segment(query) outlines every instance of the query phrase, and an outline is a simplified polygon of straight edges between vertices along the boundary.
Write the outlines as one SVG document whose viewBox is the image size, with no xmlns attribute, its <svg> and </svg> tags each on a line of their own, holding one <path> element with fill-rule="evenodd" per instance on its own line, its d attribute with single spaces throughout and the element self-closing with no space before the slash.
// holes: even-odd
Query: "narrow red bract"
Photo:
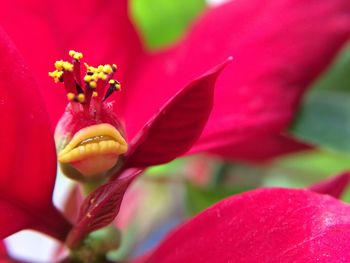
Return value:
<svg viewBox="0 0 350 263">
<path fill-rule="evenodd" d="M 125 167 L 145 167 L 162 164 L 169 162 L 183 154 L 193 145 L 200 135 L 209 117 L 212 107 L 214 95 L 214 90 L 216 79 L 231 59 L 230 57 L 228 60 L 192 82 L 171 98 L 162 108 L 144 127 L 135 137 L 131 143 L 129 152 L 126 154 Z"/>
<path fill-rule="evenodd" d="M 339 199 L 348 187 L 350 180 L 350 172 L 346 171 L 338 175 L 328 178 L 325 180 L 317 183 L 309 187 L 308 189 L 315 192 L 322 194 L 326 194 L 334 197 Z"/>
<path fill-rule="evenodd" d="M 164 263 L 179 262 L 295 262 L 309 263 L 314 262 L 350 262 L 350 243 L 348 237 L 350 233 L 350 206 L 328 196 L 318 194 L 304 190 L 277 189 L 262 189 L 249 192 L 226 199 L 213 206 L 183 225 L 168 236 L 159 247 L 141 262 L 160 262 Z"/>
</svg>

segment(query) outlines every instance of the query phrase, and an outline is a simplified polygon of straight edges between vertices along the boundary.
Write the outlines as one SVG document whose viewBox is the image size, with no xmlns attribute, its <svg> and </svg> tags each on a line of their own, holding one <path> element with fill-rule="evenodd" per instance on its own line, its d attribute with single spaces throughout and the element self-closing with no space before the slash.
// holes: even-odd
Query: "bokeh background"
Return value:
<svg viewBox="0 0 350 263">
<path fill-rule="evenodd" d="M 313 83 L 311 88 L 304 98 L 293 124 L 288 132 L 303 142 L 314 145 L 314 149 L 304 152 L 286 155 L 264 163 L 252 163 L 220 159 L 216 156 L 200 155 L 179 159 L 169 164 L 152 168 L 132 186 L 124 200 L 120 215 L 116 223 L 123 229 L 123 244 L 121 249 L 109 256 L 114 259 L 140 255 L 157 244 L 172 228 L 223 198 L 245 191 L 259 187 L 281 186 L 286 187 L 305 187 L 343 171 L 350 169 L 350 46 L 346 46 L 339 54 L 327 71 Z M 192 21 L 207 7 L 222 4 L 224 0 L 132 0 L 131 5 L 132 16 L 149 50 L 157 50 L 167 47 L 181 38 Z M 9 246 L 10 252 L 30 261 L 48 261 L 57 244 L 51 239 L 30 231 L 23 231 L 8 238 L 6 242 Z M 61 208 L 73 183 L 59 174 L 55 190 L 54 203 Z M 350 202 L 350 192 L 346 191 L 342 199 Z"/>
</svg>

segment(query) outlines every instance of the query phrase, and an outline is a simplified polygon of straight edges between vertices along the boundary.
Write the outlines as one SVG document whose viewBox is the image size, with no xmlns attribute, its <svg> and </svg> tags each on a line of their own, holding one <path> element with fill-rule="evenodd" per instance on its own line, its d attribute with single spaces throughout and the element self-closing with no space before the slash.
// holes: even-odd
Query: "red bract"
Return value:
<svg viewBox="0 0 350 263">
<path fill-rule="evenodd" d="M 0 157 L 2 161 L 0 168 L 0 183 L 1 189 L 0 204 L 1 224 L 0 235 L 1 239 L 23 228 L 32 228 L 40 230 L 62 240 L 69 229 L 69 225 L 54 208 L 51 201 L 51 197 L 56 174 L 56 163 L 55 148 L 50 127 L 45 109 L 32 78 L 25 67 L 22 59 L 4 32 L 0 28 L 0 106 L 2 127 L 0 131 Z"/>
<path fill-rule="evenodd" d="M 141 47 L 140 41 L 128 16 L 126 0 L 116 1 L 106 1 L 102 4 L 98 1 L 61 1 L 57 3 L 42 0 L 30 1 L 15 0 L 4 3 L 1 21 L 24 53 L 33 68 L 37 69 L 40 80 L 46 79 L 46 73 L 50 62 L 59 57 L 69 49 L 75 48 L 93 57 L 93 63 L 115 62 L 120 65 L 122 86 L 126 87 L 116 109 L 124 117 L 126 128 L 131 139 L 149 118 L 175 93 L 186 84 L 209 68 L 219 63 L 230 55 L 236 59 L 219 80 L 214 103 L 214 110 L 203 134 L 192 152 L 205 151 L 209 150 L 224 156 L 251 160 L 262 159 L 290 151 L 305 149 L 305 145 L 279 138 L 280 132 L 286 129 L 293 117 L 301 96 L 305 90 L 327 65 L 348 37 L 350 28 L 350 4 L 348 0 L 325 1 L 294 1 L 288 0 L 263 2 L 256 0 L 239 0 L 230 2 L 217 8 L 207 10 L 177 45 L 162 52 L 149 53 Z M 56 95 L 49 91 L 48 84 L 45 80 L 40 85 L 45 96 L 54 122 L 56 122 L 64 108 L 63 94 Z M 247 151 L 246 146 L 258 143 L 265 139 L 267 148 L 271 144 L 276 150 L 266 154 L 256 153 L 256 146 Z M 29 30 L 19 30 L 11 14 L 13 10 L 28 24 Z M 32 51 L 38 48 L 45 56 L 39 59 Z"/>
<path fill-rule="evenodd" d="M 347 171 L 340 174 L 317 183 L 309 187 L 308 189 L 315 192 L 323 194 L 327 194 L 336 198 L 340 198 L 347 188 L 350 181 L 350 172 Z"/>
<path fill-rule="evenodd" d="M 166 263 L 175 262 L 311 262 L 348 262 L 350 258 L 350 243 L 348 237 L 350 233 L 350 207 L 343 203 L 331 197 L 304 190 L 276 189 L 261 189 L 232 197 L 220 202 L 202 213 L 170 234 L 158 248 L 141 262 L 162 262 Z"/>
<path fill-rule="evenodd" d="M 2 260 L 6 260 L 8 257 L 7 249 L 3 241 L 0 241 L 0 261 Z"/>
</svg>

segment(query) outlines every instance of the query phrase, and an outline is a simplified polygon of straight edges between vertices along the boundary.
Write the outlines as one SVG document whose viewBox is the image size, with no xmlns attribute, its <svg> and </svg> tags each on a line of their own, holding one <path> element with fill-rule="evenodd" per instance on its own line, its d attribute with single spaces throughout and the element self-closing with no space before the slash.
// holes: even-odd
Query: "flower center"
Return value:
<svg viewBox="0 0 350 263">
<path fill-rule="evenodd" d="M 120 90 L 120 83 L 116 80 L 113 77 L 117 69 L 117 65 L 101 65 L 94 67 L 84 63 L 85 67 L 85 74 L 83 78 L 81 76 L 81 61 L 83 54 L 72 50 L 68 52 L 72 59 L 72 63 L 61 60 L 55 62 L 55 71 L 49 73 L 56 83 L 62 82 L 66 91 L 69 104 L 57 127 L 56 131 L 59 131 L 59 137 L 58 146 L 62 140 L 64 144 L 58 151 L 58 160 L 64 173 L 69 177 L 81 180 L 92 180 L 103 177 L 109 170 L 116 166 L 120 159 L 119 157 L 127 151 L 128 146 L 120 131 L 121 128 L 118 120 L 111 110 L 106 110 L 104 103 L 114 92 Z"/>
</svg>

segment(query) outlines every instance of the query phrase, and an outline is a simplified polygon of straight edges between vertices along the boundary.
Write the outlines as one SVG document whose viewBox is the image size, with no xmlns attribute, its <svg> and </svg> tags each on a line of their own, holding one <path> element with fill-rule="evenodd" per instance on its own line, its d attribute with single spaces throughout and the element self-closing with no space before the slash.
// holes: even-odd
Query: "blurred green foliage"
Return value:
<svg viewBox="0 0 350 263">
<path fill-rule="evenodd" d="M 230 186 L 220 186 L 209 188 L 205 188 L 196 186 L 188 182 L 187 187 L 187 211 L 190 216 L 197 214 L 204 210 L 206 208 L 225 198 L 245 191 L 250 190 L 250 188 L 246 186 L 228 187 Z"/>
<path fill-rule="evenodd" d="M 278 160 L 271 165 L 279 167 L 293 171 L 296 173 L 300 173 L 307 174 L 309 182 L 316 182 L 325 178 L 329 176 L 334 175 L 343 171 L 350 169 L 350 158 L 341 154 L 335 152 L 329 151 L 312 151 L 291 155 Z"/>
<path fill-rule="evenodd" d="M 133 0 L 131 7 L 132 16 L 138 27 L 145 42 L 146 46 L 150 49 L 155 49 L 163 47 L 175 42 L 178 39 L 184 34 L 190 23 L 205 6 L 205 0 Z"/>
<path fill-rule="evenodd" d="M 347 154 L 350 154 L 350 73 L 350 48 L 348 45 L 339 55 L 328 72 L 321 77 L 315 84 L 305 98 L 300 111 L 291 129 L 292 134 L 301 139 L 323 148 L 327 148 Z"/>
</svg>

